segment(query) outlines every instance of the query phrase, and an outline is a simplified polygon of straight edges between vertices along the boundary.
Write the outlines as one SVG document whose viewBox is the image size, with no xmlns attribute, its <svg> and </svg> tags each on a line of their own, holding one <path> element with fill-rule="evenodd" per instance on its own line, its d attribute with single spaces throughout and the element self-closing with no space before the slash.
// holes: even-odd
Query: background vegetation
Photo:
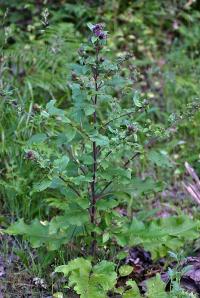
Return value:
<svg viewBox="0 0 200 298">
<path fill-rule="evenodd" d="M 137 216 L 137 220 L 143 221 L 143 229 L 148 236 L 128 244 L 129 248 L 138 244 L 150 252 L 153 259 L 157 261 L 165 256 L 165 268 L 157 272 L 166 271 L 173 258 L 167 256 L 170 249 L 179 255 L 181 248 L 185 248 L 184 257 L 196 254 L 199 249 L 198 235 L 196 225 L 199 225 L 199 207 L 184 190 L 182 183 L 185 179 L 184 162 L 188 161 L 200 176 L 200 129 L 199 95 L 200 91 L 200 5 L 198 1 L 164 1 L 154 0 L 122 1 L 112 0 L 100 1 L 18 1 L 0 1 L 1 26 L 0 43 L 0 106 L 1 110 L 0 133 L 1 174 L 0 185 L 0 206 L 1 210 L 0 223 L 2 231 L 21 218 L 29 225 L 36 218 L 41 222 L 49 221 L 60 213 L 63 208 L 56 186 L 51 188 L 41 183 L 46 173 L 45 165 L 40 163 L 40 167 L 26 158 L 29 149 L 47 157 L 63 152 L 62 144 L 73 138 L 73 131 L 68 130 L 65 136 L 65 124 L 56 122 L 54 118 L 45 120 L 45 114 L 48 110 L 48 103 L 52 100 L 56 100 L 56 107 L 70 112 L 72 92 L 69 83 L 73 78 L 73 71 L 81 44 L 88 41 L 88 23 L 105 23 L 108 34 L 106 55 L 109 59 L 118 61 L 123 57 L 130 57 L 129 61 L 123 62 L 120 72 L 121 78 L 128 77 L 134 90 L 139 92 L 148 105 L 148 127 L 155 134 L 139 139 L 143 145 L 142 156 L 129 165 L 134 169 L 134 175 L 142 180 L 134 182 L 136 196 L 132 203 L 118 206 L 121 213 Z M 47 244 L 42 242 L 40 246 L 31 231 L 24 233 L 20 225 L 21 234 L 26 234 L 26 240 L 19 237 L 2 235 L 0 262 L 6 271 L 2 290 L 9 294 L 5 297 L 46 297 L 51 293 L 55 298 L 58 292 L 67 292 L 63 289 L 65 282 L 58 276 L 52 273 L 57 265 L 61 265 L 81 255 L 73 243 L 47 253 Z M 108 234 L 104 233 L 102 245 L 105 249 L 98 261 L 106 259 L 114 261 L 119 267 L 124 262 L 125 254 L 116 259 L 117 253 L 121 253 L 121 249 L 109 249 Z M 152 236 L 158 227 L 165 229 L 171 227 L 179 232 L 171 236 L 168 229 L 164 237 L 172 237 L 171 247 L 158 246 L 159 241 Z M 114 95 L 119 99 L 121 95 L 120 88 L 123 84 L 123 80 L 116 80 L 113 84 Z M 50 138 L 55 136 L 59 131 L 61 138 L 49 143 Z M 123 108 L 129 108 L 129 96 L 123 101 Z M 165 292 L 159 276 L 157 277 L 161 293 Z M 179 227 L 180 222 L 188 232 L 181 234 Z M 149 223 L 155 219 L 155 230 L 151 230 Z M 189 297 L 180 291 L 174 297 Z M 33 244 L 40 247 L 36 250 L 28 244 L 27 239 Z M 144 185 L 140 183 L 147 177 L 152 178 Z M 142 118 L 137 121 L 143 126 L 146 120 Z M 180 284 L 178 276 L 171 278 Z M 187 242 L 189 235 L 194 242 Z M 152 293 L 147 297 L 159 297 Z M 181 270 L 175 268 L 174 275 Z M 107 108 L 103 106 L 102 113 Z"/>
</svg>

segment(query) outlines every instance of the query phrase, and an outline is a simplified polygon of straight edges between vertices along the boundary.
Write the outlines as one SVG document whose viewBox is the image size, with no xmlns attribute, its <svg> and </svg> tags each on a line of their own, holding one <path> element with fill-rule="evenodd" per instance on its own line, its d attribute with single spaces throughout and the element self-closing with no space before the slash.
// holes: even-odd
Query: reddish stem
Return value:
<svg viewBox="0 0 200 298">
<path fill-rule="evenodd" d="M 93 145 L 93 179 L 91 183 L 91 208 L 90 213 L 91 219 L 91 223 L 95 225 L 96 223 L 96 182 L 97 162 L 97 146 L 95 140 L 92 145 Z M 98 89 L 98 66 L 99 60 L 98 55 L 99 51 L 98 44 L 96 47 L 96 67 L 94 70 L 94 76 L 93 76 L 95 84 L 95 90 L 97 93 Z M 92 241 L 91 250 L 91 254 L 94 256 L 96 252 L 96 236 L 95 232 L 92 232 L 91 235 L 93 239 Z M 93 114 L 93 124 L 95 129 L 96 129 L 97 119 L 96 109 L 97 99 L 97 94 L 95 94 L 94 101 L 95 110 Z"/>
</svg>

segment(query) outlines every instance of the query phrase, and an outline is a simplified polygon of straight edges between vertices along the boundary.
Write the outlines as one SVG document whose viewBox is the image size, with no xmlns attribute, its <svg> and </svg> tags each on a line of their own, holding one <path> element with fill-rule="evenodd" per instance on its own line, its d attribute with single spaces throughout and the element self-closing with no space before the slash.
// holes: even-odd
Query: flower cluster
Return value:
<svg viewBox="0 0 200 298">
<path fill-rule="evenodd" d="M 92 30 L 94 34 L 94 35 L 100 39 L 106 39 L 107 37 L 107 32 L 103 31 L 104 25 L 99 23 L 100 24 L 95 24 L 92 29 Z"/>
</svg>

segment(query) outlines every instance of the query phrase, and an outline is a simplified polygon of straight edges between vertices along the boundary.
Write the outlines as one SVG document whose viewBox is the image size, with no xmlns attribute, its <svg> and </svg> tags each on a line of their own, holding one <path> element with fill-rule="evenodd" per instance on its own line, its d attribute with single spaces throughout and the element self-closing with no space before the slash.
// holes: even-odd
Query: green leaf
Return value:
<svg viewBox="0 0 200 298">
<path fill-rule="evenodd" d="M 45 142 L 48 138 L 46 134 L 43 133 L 39 133 L 34 135 L 29 139 L 28 144 L 28 145 L 35 144 L 37 144 Z"/>
<path fill-rule="evenodd" d="M 166 293 L 165 290 L 166 285 L 162 280 L 159 274 L 157 274 L 156 277 L 154 277 L 146 281 L 147 287 L 147 291 L 145 296 L 149 298 L 169 298 L 170 296 L 170 294 Z"/>
<path fill-rule="evenodd" d="M 151 178 L 149 177 L 144 180 L 141 179 L 137 177 L 131 180 L 131 182 L 130 186 L 128 185 L 124 186 L 124 187 L 119 185 L 118 188 L 121 191 L 123 191 L 127 193 L 130 193 L 135 196 L 133 197 L 138 197 L 144 194 L 146 194 L 154 192 L 159 191 L 162 189 L 160 184 L 158 183 L 160 182 L 156 182 Z"/>
<path fill-rule="evenodd" d="M 68 145 L 68 143 L 69 143 L 74 139 L 76 135 L 76 131 L 73 127 L 68 125 L 66 129 L 65 128 L 65 132 L 58 134 L 56 141 L 57 144 L 60 145 L 64 145 L 64 144 Z"/>
<path fill-rule="evenodd" d="M 128 290 L 123 294 L 122 298 L 134 298 L 132 297 L 137 298 L 142 298 L 142 295 L 141 297 L 140 292 L 138 295 L 137 290 L 133 289 L 130 289 Z"/>
<path fill-rule="evenodd" d="M 78 258 L 71 261 L 66 265 L 64 265 L 56 267 L 55 272 L 60 272 L 64 274 L 66 276 L 70 275 L 69 278 L 69 286 L 74 288 L 74 289 L 78 295 L 79 294 L 81 298 L 86 298 L 87 296 L 88 291 L 89 277 L 92 266 L 90 261 L 82 258 Z"/>
<path fill-rule="evenodd" d="M 54 167 L 56 171 L 61 172 L 63 172 L 66 168 L 68 164 L 69 160 L 69 157 L 65 155 L 60 158 L 55 160 L 54 159 L 53 166 Z"/>
<path fill-rule="evenodd" d="M 41 192 L 48 188 L 51 184 L 52 182 L 53 181 L 49 180 L 46 179 L 38 183 L 36 183 L 34 184 L 32 192 Z"/>
<path fill-rule="evenodd" d="M 93 282 L 97 284 L 95 285 L 98 286 L 98 284 L 101 284 L 105 292 L 114 288 L 115 285 L 117 280 L 117 275 L 115 271 L 115 264 L 111 262 L 107 261 L 103 260 L 105 261 L 102 261 L 96 265 L 94 266 L 93 271 L 94 273 L 93 278 Z"/>
<path fill-rule="evenodd" d="M 94 44 L 98 39 L 98 37 L 96 36 L 92 36 L 91 39 L 92 43 Z"/>
<path fill-rule="evenodd" d="M 118 66 L 117 65 L 112 63 L 108 60 L 105 60 L 102 65 L 102 67 L 103 67 L 105 71 L 117 71 L 118 70 Z"/>
<path fill-rule="evenodd" d="M 131 280 L 128 280 L 126 283 L 127 286 L 131 286 L 131 289 L 130 289 L 126 291 L 125 292 L 122 297 L 123 298 L 142 298 L 142 295 L 141 297 L 139 289 L 135 281 Z"/>
<path fill-rule="evenodd" d="M 120 276 L 126 276 L 131 275 L 129 274 L 133 271 L 133 267 L 128 265 L 124 265 L 119 268 L 119 272 Z"/>
<path fill-rule="evenodd" d="M 92 268 L 91 261 L 81 258 L 76 259 L 71 261 L 66 265 L 60 266 L 55 269 L 55 272 L 62 272 L 65 276 L 69 276 L 69 286 L 73 287 L 77 294 L 79 294 L 81 298 L 106 298 L 108 291 L 113 289 L 116 283 L 117 275 L 115 271 L 114 272 L 115 266 L 113 262 L 103 261 L 99 263 Z"/>
<path fill-rule="evenodd" d="M 83 198 L 79 198 L 76 202 L 82 209 L 86 209 L 89 208 L 90 202 L 89 198 L 87 197 L 81 197 Z"/>
<path fill-rule="evenodd" d="M 67 277 L 70 273 L 71 272 L 78 269 L 80 272 L 82 274 L 87 276 L 90 273 L 92 266 L 90 261 L 83 258 L 77 258 L 71 261 L 66 265 L 62 265 L 55 268 L 55 272 L 59 272 L 62 273 Z"/>
<path fill-rule="evenodd" d="M 76 131 L 73 127 L 68 125 L 66 129 L 64 134 L 65 134 L 66 137 L 68 142 L 70 142 L 74 139 L 76 135 Z"/>
<path fill-rule="evenodd" d="M 110 95 L 104 94 L 99 94 L 98 99 L 102 101 L 107 101 L 108 102 L 112 100 L 114 98 Z"/>
<path fill-rule="evenodd" d="M 103 211 L 107 210 L 112 209 L 119 205 L 119 202 L 117 200 L 113 199 L 100 199 L 102 200 L 98 200 L 96 204 L 97 209 Z"/>
<path fill-rule="evenodd" d="M 41 246 L 44 245 L 50 250 L 54 250 L 59 248 L 62 244 L 69 242 L 71 239 L 71 233 L 70 228 L 69 226 L 64 229 L 63 230 L 58 232 L 57 229 L 55 233 L 50 233 L 49 228 L 50 224 L 47 222 L 41 222 L 37 219 L 33 220 L 30 225 L 25 224 L 23 220 L 24 219 L 22 219 L 17 222 L 11 225 L 6 231 L 8 234 L 15 235 L 23 235 L 25 239 L 29 240 L 32 246 L 32 247 L 36 248 Z"/>
<path fill-rule="evenodd" d="M 126 245 L 130 246 L 141 245 L 147 250 L 151 252 L 153 258 L 162 257 L 166 256 L 169 250 L 178 251 L 184 245 L 185 241 L 189 240 L 193 240 L 198 238 L 198 233 L 197 229 L 198 225 L 198 221 L 195 221 L 185 215 L 181 216 L 176 216 L 159 219 L 155 219 L 148 222 L 143 222 L 135 218 L 133 218 L 131 225 L 123 226 L 122 230 L 116 235 L 116 239 L 120 245 Z"/>
<path fill-rule="evenodd" d="M 116 256 L 118 260 L 122 260 L 126 258 L 128 256 L 128 252 L 122 251 L 118 253 L 117 256 Z"/>
<path fill-rule="evenodd" d="M 94 26 L 93 24 L 89 22 L 90 23 L 87 23 L 88 28 L 92 31 Z"/>
<path fill-rule="evenodd" d="M 85 115 L 87 116 L 92 115 L 95 111 L 95 110 L 94 106 L 90 105 L 86 105 L 88 106 L 84 108 Z"/>
<path fill-rule="evenodd" d="M 148 154 L 148 159 L 158 166 L 161 167 L 165 168 L 167 167 L 171 167 L 172 165 L 169 160 L 167 156 L 167 155 L 162 152 L 156 151 L 150 151 Z"/>
<path fill-rule="evenodd" d="M 59 116 L 64 123 L 71 123 L 71 122 L 65 115 L 65 114 L 64 110 L 60 109 L 59 109 L 54 106 L 56 102 L 56 100 L 51 100 L 51 101 L 47 103 L 46 108 L 49 115 L 54 116 Z"/>
<path fill-rule="evenodd" d="M 90 70 L 89 66 L 87 65 L 82 65 L 75 63 L 71 63 L 70 66 L 71 66 L 71 70 L 75 72 L 75 74 L 79 76 L 86 75 Z"/>
<path fill-rule="evenodd" d="M 81 208 L 78 204 L 74 203 L 72 204 L 70 204 L 65 208 L 63 216 L 57 216 L 53 218 L 50 224 L 50 228 L 55 230 L 56 229 L 61 228 L 61 229 L 67 226 L 75 226 L 80 227 L 89 222 L 89 217 L 87 209 L 85 209 Z"/>
<path fill-rule="evenodd" d="M 105 232 L 103 235 L 103 237 L 102 242 L 105 243 L 109 240 L 110 236 L 109 232 Z"/>
<path fill-rule="evenodd" d="M 69 224 L 80 226 L 89 222 L 89 215 L 87 209 L 86 210 L 81 208 L 80 207 L 79 205 L 74 203 L 69 205 L 69 209 L 65 211 L 65 221 Z"/>
<path fill-rule="evenodd" d="M 99 146 L 105 146 L 109 145 L 109 141 L 108 137 L 100 134 L 99 134 L 95 136 L 91 136 L 91 140 L 94 142 L 96 142 L 96 145 Z"/>
<path fill-rule="evenodd" d="M 82 160 L 84 165 L 92 165 L 94 161 L 92 156 L 90 155 L 92 154 L 88 155 L 84 154 L 86 155 L 82 155 Z"/>
<path fill-rule="evenodd" d="M 140 100 L 140 95 L 138 91 L 135 91 L 133 98 L 133 103 L 134 101 L 135 106 L 140 107 L 138 108 L 142 107 L 142 104 Z"/>
</svg>

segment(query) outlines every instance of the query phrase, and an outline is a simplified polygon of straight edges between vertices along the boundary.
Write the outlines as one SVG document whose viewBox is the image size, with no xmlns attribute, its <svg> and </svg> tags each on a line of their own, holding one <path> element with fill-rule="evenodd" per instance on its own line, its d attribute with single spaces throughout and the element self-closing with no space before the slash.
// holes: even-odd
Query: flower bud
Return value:
<svg viewBox="0 0 200 298">
<path fill-rule="evenodd" d="M 131 133 L 136 133 L 138 129 L 135 125 L 129 124 L 127 127 L 128 132 Z"/>
<path fill-rule="evenodd" d="M 83 47 L 80 47 L 78 50 L 78 54 L 82 57 L 86 56 L 85 55 L 85 52 Z"/>
<path fill-rule="evenodd" d="M 78 79 L 77 74 L 73 71 L 72 70 L 71 76 L 73 81 L 77 81 Z"/>
<path fill-rule="evenodd" d="M 26 159 L 30 160 L 34 160 L 35 159 L 35 155 L 34 151 L 30 150 L 26 153 L 26 157 L 25 155 Z"/>
</svg>

